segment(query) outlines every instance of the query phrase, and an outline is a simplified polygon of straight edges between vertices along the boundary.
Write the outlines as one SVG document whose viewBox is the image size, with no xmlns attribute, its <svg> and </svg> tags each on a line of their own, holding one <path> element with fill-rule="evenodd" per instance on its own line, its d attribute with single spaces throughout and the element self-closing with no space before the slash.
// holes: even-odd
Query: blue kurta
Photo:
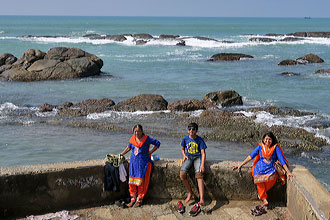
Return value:
<svg viewBox="0 0 330 220">
<path fill-rule="evenodd" d="M 146 172 L 148 164 L 149 163 L 153 164 L 149 154 L 148 154 L 150 146 L 150 144 L 154 145 L 158 148 L 160 146 L 160 142 L 157 140 L 150 137 L 147 137 L 147 138 L 141 147 L 137 147 L 133 144 L 130 142 L 127 146 L 132 149 L 132 153 L 130 159 L 129 174 L 130 180 L 130 184 L 140 185 L 141 184 Z"/>
<path fill-rule="evenodd" d="M 282 165 L 286 164 L 285 158 L 284 157 L 279 146 L 276 146 L 276 147 L 272 155 L 269 160 L 265 158 L 263 154 L 262 153 L 262 146 L 259 144 L 257 148 L 250 154 L 251 158 L 255 158 L 258 154 L 260 158 L 259 160 L 256 164 L 253 173 L 253 175 L 255 182 L 264 182 L 269 180 L 275 178 L 275 174 L 276 170 L 274 166 L 274 164 L 278 159 Z"/>
</svg>

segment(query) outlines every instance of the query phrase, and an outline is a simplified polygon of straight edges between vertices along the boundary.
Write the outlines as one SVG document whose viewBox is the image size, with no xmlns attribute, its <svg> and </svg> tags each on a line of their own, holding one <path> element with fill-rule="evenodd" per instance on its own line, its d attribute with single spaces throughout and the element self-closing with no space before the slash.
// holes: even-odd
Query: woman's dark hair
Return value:
<svg viewBox="0 0 330 220">
<path fill-rule="evenodd" d="M 193 122 L 188 125 L 188 129 L 191 128 L 195 128 L 196 130 L 197 131 L 198 131 L 198 127 L 197 123 Z"/>
<path fill-rule="evenodd" d="M 277 139 L 273 133 L 272 132 L 268 132 L 264 134 L 262 140 L 263 145 L 264 143 L 264 138 L 267 136 L 271 138 L 272 140 L 272 145 L 274 145 L 278 143 Z"/>
<path fill-rule="evenodd" d="M 138 124 L 136 124 L 133 128 L 133 133 L 135 129 L 138 128 L 141 130 L 143 135 L 145 135 L 143 131 L 143 129 L 142 125 Z"/>
</svg>

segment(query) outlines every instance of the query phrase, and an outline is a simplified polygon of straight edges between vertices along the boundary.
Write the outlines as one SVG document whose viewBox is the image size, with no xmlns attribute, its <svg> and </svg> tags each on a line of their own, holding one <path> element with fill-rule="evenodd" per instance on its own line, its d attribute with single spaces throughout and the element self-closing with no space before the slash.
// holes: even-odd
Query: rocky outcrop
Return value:
<svg viewBox="0 0 330 220">
<path fill-rule="evenodd" d="M 221 105 L 222 107 L 238 105 L 243 105 L 242 97 L 235 91 L 233 90 L 224 90 L 222 91 L 217 91 L 206 94 L 203 98 L 203 100 L 205 104 L 205 106 L 209 107 Z"/>
<path fill-rule="evenodd" d="M 149 34 L 145 33 L 141 33 L 139 34 L 133 34 L 133 37 L 136 39 L 148 40 L 153 39 L 153 36 Z"/>
<path fill-rule="evenodd" d="M 181 40 L 175 45 L 180 46 L 186 46 L 186 42 L 183 40 Z"/>
<path fill-rule="evenodd" d="M 319 70 L 318 70 L 314 73 L 317 74 L 330 74 L 330 69 L 321 69 Z"/>
<path fill-rule="evenodd" d="M 323 59 L 318 56 L 314 54 L 310 53 L 311 54 L 308 54 L 304 56 L 297 59 L 297 61 L 301 61 L 309 63 L 323 63 L 324 61 Z"/>
<path fill-rule="evenodd" d="M 291 60 L 289 59 L 281 61 L 278 65 L 295 65 L 299 64 L 316 63 L 323 63 L 324 61 L 323 59 L 318 56 L 314 54 L 311 53 L 299 58 L 298 58 L 295 60 Z"/>
<path fill-rule="evenodd" d="M 181 36 L 177 35 L 169 35 L 161 34 L 160 36 L 159 34 L 159 39 L 175 39 Z"/>
<path fill-rule="evenodd" d="M 203 109 L 205 109 L 204 104 L 203 102 L 195 99 L 190 99 L 188 100 L 179 100 L 168 103 L 168 110 L 175 111 L 193 111 Z"/>
<path fill-rule="evenodd" d="M 58 114 L 61 116 L 70 117 L 74 117 L 85 116 L 92 113 L 100 113 L 109 110 L 115 105 L 114 101 L 108 98 L 98 99 L 90 99 L 74 104 L 70 102 L 67 102 L 62 105 L 57 107 L 58 109 Z"/>
<path fill-rule="evenodd" d="M 254 58 L 253 56 L 244 54 L 236 53 L 218 53 L 220 54 L 216 54 L 211 57 L 208 61 L 237 61 L 241 59 L 242 58 Z"/>
<path fill-rule="evenodd" d="M 281 41 L 288 42 L 292 42 L 304 40 L 303 38 L 290 37 L 286 37 L 280 40 Z"/>
<path fill-rule="evenodd" d="M 330 32 L 296 32 L 294 33 L 288 33 L 287 35 L 295 36 L 300 37 L 310 37 L 325 38 L 330 38 Z"/>
<path fill-rule="evenodd" d="M 122 42 L 127 40 L 127 38 L 123 35 L 107 35 L 106 34 L 105 39 L 114 40 L 112 41 Z"/>
<path fill-rule="evenodd" d="M 163 97 L 159 95 L 149 94 L 140 94 L 140 95 L 130 98 L 124 101 L 120 102 L 112 108 L 113 110 L 118 111 L 125 111 L 129 112 L 142 111 L 156 111 L 167 110 L 167 107 L 168 103 Z"/>
<path fill-rule="evenodd" d="M 76 48 L 56 47 L 49 50 L 47 54 L 39 50 L 31 49 L 26 50 L 21 57 L 20 57 L 13 63 L 0 66 L 3 71 L 0 74 L 0 79 L 11 81 L 36 81 L 47 80 L 70 79 L 99 75 L 101 71 L 100 71 L 103 65 L 103 61 L 99 58 L 80 49 Z M 14 60 L 14 58 L 10 56 L 10 60 Z"/>
<path fill-rule="evenodd" d="M 249 41 L 254 42 L 273 42 L 278 40 L 271 38 L 269 38 L 255 37 L 251 38 L 250 37 Z"/>
</svg>

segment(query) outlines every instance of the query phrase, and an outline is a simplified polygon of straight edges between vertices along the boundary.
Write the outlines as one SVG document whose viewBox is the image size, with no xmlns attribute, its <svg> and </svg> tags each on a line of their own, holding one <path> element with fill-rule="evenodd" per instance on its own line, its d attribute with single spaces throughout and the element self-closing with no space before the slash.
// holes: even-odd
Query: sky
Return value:
<svg viewBox="0 0 330 220">
<path fill-rule="evenodd" d="M 115 0 L 44 0 L 1 0 L 0 15 L 46 15 L 69 16 L 173 16 L 196 17 L 308 17 L 330 17 L 329 8 L 330 10 L 330 0 Z"/>
</svg>

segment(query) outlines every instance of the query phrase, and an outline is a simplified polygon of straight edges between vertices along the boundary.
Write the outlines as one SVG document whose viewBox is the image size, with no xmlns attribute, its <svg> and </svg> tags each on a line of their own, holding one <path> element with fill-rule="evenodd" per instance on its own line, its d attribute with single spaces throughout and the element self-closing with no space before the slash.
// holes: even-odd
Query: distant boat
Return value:
<svg viewBox="0 0 330 220">
<path fill-rule="evenodd" d="M 311 17 L 309 15 L 308 17 L 304 17 L 304 19 L 311 19 Z"/>
</svg>

